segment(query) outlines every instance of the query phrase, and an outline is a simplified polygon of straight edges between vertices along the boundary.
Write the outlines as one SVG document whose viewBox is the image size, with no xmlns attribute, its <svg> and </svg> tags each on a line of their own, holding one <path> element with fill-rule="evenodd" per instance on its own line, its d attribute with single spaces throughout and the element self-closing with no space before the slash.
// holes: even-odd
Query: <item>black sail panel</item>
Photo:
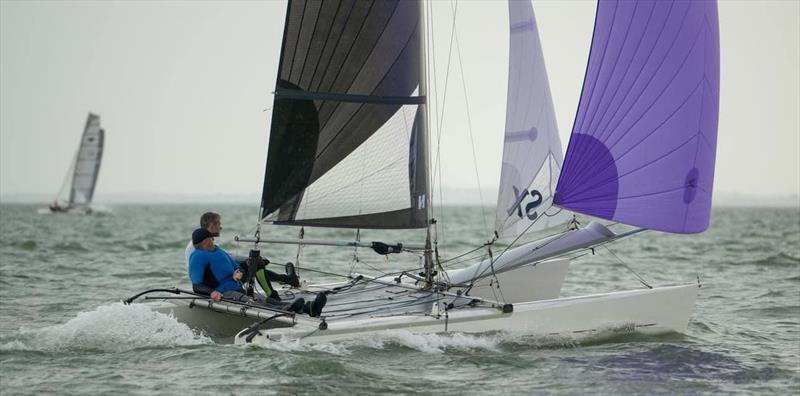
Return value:
<svg viewBox="0 0 800 396">
<path fill-rule="evenodd" d="M 418 1 L 325 1 L 291 0 L 288 7 L 273 112 L 267 163 L 262 200 L 262 217 L 264 221 L 285 224 L 310 224 L 337 227 L 385 228 L 423 228 L 427 222 L 427 166 L 423 150 L 427 135 L 418 113 L 424 110 L 425 98 L 419 95 L 421 65 L 420 46 L 420 5 Z"/>
<path fill-rule="evenodd" d="M 274 187 L 269 194 L 263 194 L 262 208 L 276 208 L 293 198 L 306 187 L 309 181 L 312 168 L 306 165 L 314 161 L 319 133 L 319 122 L 313 100 L 297 100 L 276 98 L 274 105 L 267 168 L 267 181 Z M 287 82 L 279 81 L 279 84 L 289 86 Z"/>
</svg>

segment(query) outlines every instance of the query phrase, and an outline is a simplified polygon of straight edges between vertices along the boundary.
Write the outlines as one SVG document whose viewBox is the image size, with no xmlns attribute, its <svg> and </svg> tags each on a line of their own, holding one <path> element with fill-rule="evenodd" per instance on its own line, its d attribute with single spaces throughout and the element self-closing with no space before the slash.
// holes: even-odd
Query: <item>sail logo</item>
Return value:
<svg viewBox="0 0 800 396">
<path fill-rule="evenodd" d="M 529 192 L 526 188 L 521 191 L 515 186 L 513 186 L 515 201 L 513 205 L 507 210 L 508 216 L 513 216 L 515 211 L 517 216 L 521 219 L 523 218 L 523 214 L 530 220 L 534 220 L 539 216 L 535 209 L 543 203 L 543 195 L 537 190 L 532 190 Z"/>
</svg>

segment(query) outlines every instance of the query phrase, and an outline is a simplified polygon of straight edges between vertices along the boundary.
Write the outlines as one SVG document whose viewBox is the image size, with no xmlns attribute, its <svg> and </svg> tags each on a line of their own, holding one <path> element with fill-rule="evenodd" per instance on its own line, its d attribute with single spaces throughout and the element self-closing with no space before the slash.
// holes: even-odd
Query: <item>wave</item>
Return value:
<svg viewBox="0 0 800 396">
<path fill-rule="evenodd" d="M 182 255 L 185 248 L 187 242 L 183 240 L 179 241 L 163 242 L 151 242 L 129 243 L 121 245 L 128 250 L 132 251 L 141 252 L 149 251 L 170 250 L 174 250 Z"/>
<path fill-rule="evenodd" d="M 756 318 L 766 317 L 780 319 L 795 317 L 800 316 L 800 305 L 784 305 L 782 306 L 774 306 L 754 308 L 745 308 L 732 311 L 734 313 L 739 313 L 751 315 Z"/>
<path fill-rule="evenodd" d="M 37 249 L 38 245 L 36 241 L 32 240 L 25 240 L 27 241 L 12 242 L 8 245 L 27 251 L 34 251 Z"/>
<path fill-rule="evenodd" d="M 798 258 L 783 252 L 769 256 L 748 263 L 761 266 L 778 267 L 792 267 L 797 266 L 800 262 L 800 258 Z"/>
<path fill-rule="evenodd" d="M 738 384 L 768 381 L 778 378 L 785 378 L 793 375 L 791 371 L 784 369 L 772 367 L 753 367 L 726 353 L 721 352 L 700 350 L 696 345 L 682 345 L 664 344 L 633 353 L 622 353 L 601 359 L 596 363 L 606 371 L 623 373 L 626 380 L 633 376 L 646 377 L 657 380 L 674 380 L 676 375 L 686 380 L 714 380 Z"/>
<path fill-rule="evenodd" d="M 36 329 L 23 328 L 10 337 L 3 337 L 0 351 L 32 351 L 37 352 L 86 351 L 101 351 L 120 352 L 143 348 L 189 346 L 209 344 L 214 342 L 203 335 L 196 335 L 187 325 L 177 322 L 174 317 L 153 311 L 143 305 L 124 305 L 120 302 L 99 307 L 93 311 L 78 313 L 76 317 L 65 323 Z"/>
<path fill-rule="evenodd" d="M 66 252 L 88 252 L 89 250 L 81 244 L 77 242 L 67 242 L 65 243 L 58 243 L 52 247 L 55 251 Z"/>
<path fill-rule="evenodd" d="M 500 353 L 526 348 L 533 349 L 556 349 L 573 348 L 620 342 L 678 341 L 683 340 L 684 336 L 676 333 L 656 336 L 641 334 L 630 324 L 616 324 L 606 326 L 594 331 L 582 333 L 561 333 L 544 335 L 540 333 L 499 331 L 475 334 L 455 332 L 447 333 L 416 333 L 406 330 L 387 330 L 370 337 L 362 337 L 322 344 L 308 344 L 298 340 L 284 340 L 272 341 L 257 346 L 264 348 L 287 352 L 321 352 L 337 355 L 349 355 L 360 349 L 388 350 L 402 348 L 429 354 L 442 354 L 450 352 L 468 352 L 481 351 Z"/>
</svg>

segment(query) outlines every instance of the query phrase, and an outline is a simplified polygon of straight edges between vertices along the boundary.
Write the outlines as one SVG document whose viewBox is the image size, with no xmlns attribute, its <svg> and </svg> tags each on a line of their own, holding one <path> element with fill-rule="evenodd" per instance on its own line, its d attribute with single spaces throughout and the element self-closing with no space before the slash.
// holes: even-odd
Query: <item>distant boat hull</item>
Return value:
<svg viewBox="0 0 800 396">
<path fill-rule="evenodd" d="M 413 333 L 442 333 L 447 332 L 480 333 L 501 330 L 543 335 L 573 333 L 585 333 L 623 326 L 646 334 L 681 333 L 686 331 L 699 289 L 699 284 L 684 285 L 608 293 L 514 304 L 512 313 L 503 313 L 500 309 L 484 308 L 460 309 L 437 317 L 416 315 L 327 322 L 327 329 L 320 330 L 319 321 L 308 318 L 298 317 L 293 327 L 262 330 L 252 339 L 252 343 L 263 343 L 280 340 L 299 340 L 310 343 L 322 343 L 364 336 L 388 330 L 404 330 Z M 238 344 L 247 342 L 244 336 L 236 336 L 234 342 Z"/>
<path fill-rule="evenodd" d="M 51 213 L 63 213 L 84 214 L 91 214 L 93 210 L 89 207 L 65 207 L 50 205 L 47 210 Z"/>
</svg>

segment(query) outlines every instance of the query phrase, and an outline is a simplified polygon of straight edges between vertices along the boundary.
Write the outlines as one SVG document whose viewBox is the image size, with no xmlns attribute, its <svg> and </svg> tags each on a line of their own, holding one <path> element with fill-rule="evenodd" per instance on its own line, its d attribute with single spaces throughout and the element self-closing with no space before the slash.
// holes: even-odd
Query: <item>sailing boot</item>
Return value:
<svg viewBox="0 0 800 396">
<path fill-rule="evenodd" d="M 307 302 L 303 308 L 303 313 L 305 313 L 312 317 L 319 317 L 327 301 L 327 296 L 323 293 L 319 293 L 313 302 Z"/>
<path fill-rule="evenodd" d="M 296 273 L 295 267 L 294 267 L 293 263 L 289 262 L 285 264 L 285 269 L 287 277 L 287 283 L 293 287 L 299 287 L 300 285 L 299 278 Z"/>
</svg>

